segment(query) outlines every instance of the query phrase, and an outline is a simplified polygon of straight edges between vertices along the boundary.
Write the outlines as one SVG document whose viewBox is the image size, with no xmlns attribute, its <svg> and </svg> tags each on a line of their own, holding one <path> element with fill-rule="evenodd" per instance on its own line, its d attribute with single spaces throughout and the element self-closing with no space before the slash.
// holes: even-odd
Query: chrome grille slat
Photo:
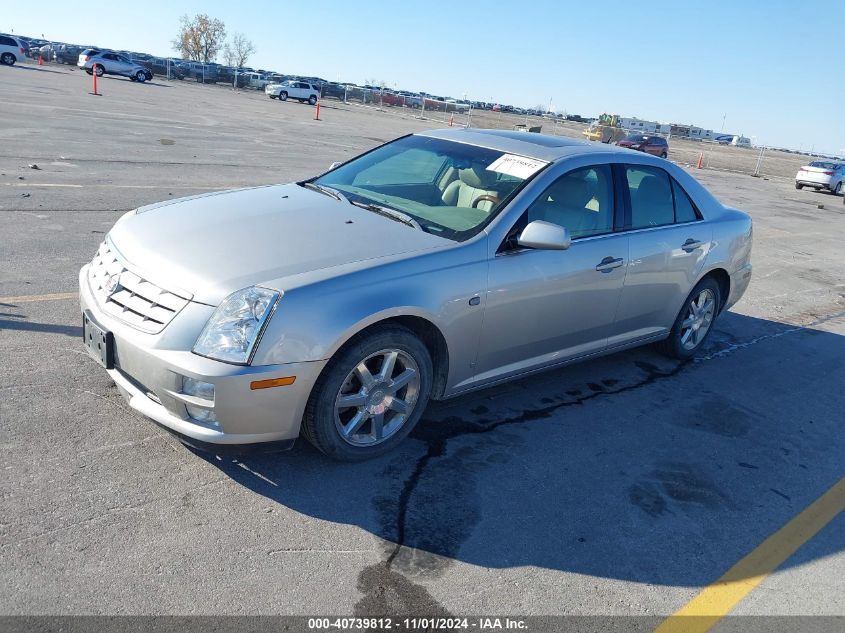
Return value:
<svg viewBox="0 0 845 633">
<path fill-rule="evenodd" d="M 151 333 L 159 333 L 189 301 L 189 299 L 159 286 L 127 268 L 111 249 L 108 242 L 104 241 L 100 246 L 89 267 L 89 283 L 97 300 L 106 312 L 140 330 Z M 119 275 L 119 288 L 111 294 L 106 289 L 107 282 L 114 275 Z"/>
</svg>

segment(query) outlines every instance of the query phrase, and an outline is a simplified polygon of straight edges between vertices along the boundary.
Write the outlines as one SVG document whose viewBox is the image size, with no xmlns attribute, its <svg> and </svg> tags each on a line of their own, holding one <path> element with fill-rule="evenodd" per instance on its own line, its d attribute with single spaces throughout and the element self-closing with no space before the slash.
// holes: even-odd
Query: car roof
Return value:
<svg viewBox="0 0 845 633">
<path fill-rule="evenodd" d="M 416 135 L 454 141 L 552 162 L 565 158 L 583 154 L 615 152 L 628 155 L 628 150 L 618 149 L 614 146 L 576 139 L 529 132 L 491 129 L 461 128 L 457 129 L 446 129 L 417 132 Z"/>
</svg>

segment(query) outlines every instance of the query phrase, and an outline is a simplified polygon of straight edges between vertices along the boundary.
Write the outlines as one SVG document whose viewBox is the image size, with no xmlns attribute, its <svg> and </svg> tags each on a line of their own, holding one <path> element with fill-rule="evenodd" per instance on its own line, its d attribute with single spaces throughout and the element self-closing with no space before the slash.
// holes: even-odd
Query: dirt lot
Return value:
<svg viewBox="0 0 845 633">
<path fill-rule="evenodd" d="M 738 599 L 732 615 L 844 615 L 845 517 L 825 493 L 842 479 L 845 342 L 845 209 L 839 197 L 794 189 L 790 177 L 801 160 L 789 155 L 766 158 L 764 179 L 710 169 L 691 171 L 725 203 L 748 211 L 755 219 L 754 278 L 745 299 L 720 319 L 704 353 L 693 362 L 677 364 L 642 348 L 432 405 L 412 437 L 392 456 L 358 465 L 331 463 L 302 441 L 289 453 L 235 461 L 193 452 L 128 408 L 106 376 L 81 350 L 76 275 L 121 213 L 142 204 L 210 190 L 287 181 L 304 177 L 402 133 L 443 125 L 401 114 L 326 102 L 319 122 L 309 106 L 271 101 L 261 94 L 181 83 L 139 85 L 120 79 L 101 80 L 102 96 L 90 96 L 90 78 L 72 70 L 30 66 L 0 69 L 0 419 L 0 614 L 405 614 L 636 615 L 659 621 L 684 605 L 819 499 L 834 518 L 791 541 L 773 540 L 775 571 L 739 565 L 738 578 L 754 590 Z M 738 148 L 713 148 L 710 163 L 747 173 L 757 155 Z M 669 159 L 692 164 L 698 144 L 673 142 Z M 515 118 L 488 114 L 472 122 L 511 127 Z M 556 133 L 577 134 L 577 127 L 560 125 Z"/>
</svg>

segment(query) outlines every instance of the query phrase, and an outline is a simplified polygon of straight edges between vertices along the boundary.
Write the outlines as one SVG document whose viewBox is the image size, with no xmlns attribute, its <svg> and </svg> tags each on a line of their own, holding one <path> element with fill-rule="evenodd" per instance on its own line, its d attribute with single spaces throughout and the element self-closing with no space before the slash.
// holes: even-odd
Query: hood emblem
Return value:
<svg viewBox="0 0 845 633">
<path fill-rule="evenodd" d="M 120 274 L 114 274 L 109 277 L 104 284 L 104 288 L 107 294 L 107 295 L 111 296 L 121 289 L 119 284 Z"/>
</svg>

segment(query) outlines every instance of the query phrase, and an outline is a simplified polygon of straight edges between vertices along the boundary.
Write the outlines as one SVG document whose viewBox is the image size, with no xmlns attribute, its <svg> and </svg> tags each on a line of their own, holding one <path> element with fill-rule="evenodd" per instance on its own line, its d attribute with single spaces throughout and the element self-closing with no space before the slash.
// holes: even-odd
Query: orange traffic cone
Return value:
<svg viewBox="0 0 845 633">
<path fill-rule="evenodd" d="M 40 53 L 38 59 L 38 64 L 39 66 L 43 65 L 42 55 L 41 57 Z"/>
<path fill-rule="evenodd" d="M 701 169 L 702 168 L 703 158 L 703 152 L 701 152 L 699 157 L 697 165 L 697 169 Z"/>
<path fill-rule="evenodd" d="M 450 117 L 449 123 L 449 127 L 452 127 L 453 125 L 454 119 L 454 115 L 453 113 Z"/>
</svg>

